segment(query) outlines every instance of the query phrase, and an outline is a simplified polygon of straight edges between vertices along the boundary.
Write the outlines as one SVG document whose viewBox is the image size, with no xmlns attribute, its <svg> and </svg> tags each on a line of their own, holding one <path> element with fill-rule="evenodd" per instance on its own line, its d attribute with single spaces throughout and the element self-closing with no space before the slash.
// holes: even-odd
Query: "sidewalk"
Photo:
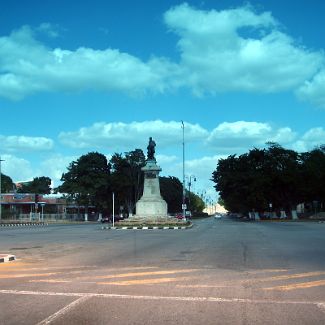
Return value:
<svg viewBox="0 0 325 325">
<path fill-rule="evenodd" d="M 13 261 L 17 258 L 13 255 L 9 254 L 0 254 L 0 263 L 12 261 Z"/>
</svg>

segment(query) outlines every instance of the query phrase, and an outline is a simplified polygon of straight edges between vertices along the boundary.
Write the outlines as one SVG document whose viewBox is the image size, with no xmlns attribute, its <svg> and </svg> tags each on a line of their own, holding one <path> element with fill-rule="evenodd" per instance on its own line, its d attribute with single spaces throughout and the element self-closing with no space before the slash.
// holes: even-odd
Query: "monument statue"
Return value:
<svg viewBox="0 0 325 325">
<path fill-rule="evenodd" d="M 152 219 L 156 220 L 159 218 L 167 218 L 167 205 L 166 201 L 162 197 L 160 192 L 159 173 L 161 172 L 161 168 L 157 164 L 155 157 L 155 148 L 156 144 L 154 140 L 150 136 L 149 143 L 147 147 L 148 152 L 145 166 L 140 169 L 144 172 L 144 183 L 143 194 L 139 201 L 136 204 L 136 214 L 133 218 L 148 219 Z"/>
<path fill-rule="evenodd" d="M 150 160 L 155 160 L 154 153 L 155 155 L 155 148 L 156 144 L 154 140 L 153 140 L 151 136 L 149 139 L 149 143 L 147 147 L 147 159 Z"/>
</svg>

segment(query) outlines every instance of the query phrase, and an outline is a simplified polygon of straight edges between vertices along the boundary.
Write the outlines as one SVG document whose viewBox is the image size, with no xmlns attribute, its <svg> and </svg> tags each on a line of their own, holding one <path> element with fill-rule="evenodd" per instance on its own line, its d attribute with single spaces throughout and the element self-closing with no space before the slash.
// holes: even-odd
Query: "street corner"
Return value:
<svg viewBox="0 0 325 325">
<path fill-rule="evenodd" d="M 15 255 L 7 254 L 0 254 L 0 263 L 10 262 L 11 261 L 15 261 L 16 259 Z"/>
</svg>

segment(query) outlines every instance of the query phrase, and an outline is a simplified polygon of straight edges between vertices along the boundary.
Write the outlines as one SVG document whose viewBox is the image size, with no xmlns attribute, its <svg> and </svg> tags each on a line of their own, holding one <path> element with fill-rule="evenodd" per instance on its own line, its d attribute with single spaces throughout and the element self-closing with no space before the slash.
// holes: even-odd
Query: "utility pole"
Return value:
<svg viewBox="0 0 325 325">
<path fill-rule="evenodd" d="M 1 184 L 2 186 L 1 182 L 2 178 L 1 165 L 2 161 L 5 161 L 1 159 L 1 155 L 0 157 L 0 222 L 2 219 L 2 189 Z"/>
<path fill-rule="evenodd" d="M 185 183 L 185 136 L 184 123 L 185 122 L 181 121 L 182 125 L 183 137 L 182 147 L 183 145 L 183 188 L 182 203 L 183 217 L 185 220 L 186 214 L 185 195 L 186 194 L 185 187 L 186 186 Z"/>
</svg>

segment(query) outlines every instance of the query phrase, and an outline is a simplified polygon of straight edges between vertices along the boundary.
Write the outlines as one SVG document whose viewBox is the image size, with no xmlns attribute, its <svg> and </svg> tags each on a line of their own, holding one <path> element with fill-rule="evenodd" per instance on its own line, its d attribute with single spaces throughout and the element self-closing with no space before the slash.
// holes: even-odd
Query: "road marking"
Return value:
<svg viewBox="0 0 325 325">
<path fill-rule="evenodd" d="M 282 272 L 286 272 L 289 270 L 287 269 L 263 269 L 259 270 L 247 271 L 247 273 L 252 274 L 267 273 L 271 273 L 275 272 L 273 273 Z"/>
<path fill-rule="evenodd" d="M 48 276 L 58 274 L 58 272 L 47 273 L 33 274 L 0 274 L 0 279 L 4 279 L 17 278 L 31 277 L 42 276 Z"/>
<path fill-rule="evenodd" d="M 298 289 L 302 289 L 314 287 L 323 286 L 325 285 L 325 280 L 318 280 L 320 281 L 315 281 L 299 283 L 287 285 L 279 286 L 264 288 L 264 290 L 277 290 L 286 291 Z"/>
<path fill-rule="evenodd" d="M 38 282 L 54 283 L 68 283 L 73 281 L 66 280 L 62 280 L 46 279 L 40 279 L 38 280 L 30 280 L 27 282 L 40 283 Z"/>
<path fill-rule="evenodd" d="M 285 275 L 281 275 L 267 278 L 253 279 L 247 279 L 241 281 L 243 282 L 261 282 L 272 281 L 283 280 L 301 278 L 315 276 L 324 275 L 325 273 L 325 272 L 308 272 L 306 273 L 302 273 Z"/>
<path fill-rule="evenodd" d="M 201 284 L 203 285 L 197 284 L 199 285 L 176 285 L 176 287 L 191 288 L 233 288 L 237 287 L 237 288 L 240 286 L 232 285 L 234 286 L 230 285 L 205 285 Z"/>
<path fill-rule="evenodd" d="M 317 307 L 322 311 L 325 312 L 325 303 L 317 303 Z"/>
<path fill-rule="evenodd" d="M 149 272 L 136 272 L 120 274 L 112 275 L 96 276 L 95 278 L 101 279 L 122 278 L 129 277 L 142 276 L 161 275 L 174 274 L 181 273 L 185 273 L 197 271 L 197 269 L 183 269 L 179 270 L 168 270 Z"/>
<path fill-rule="evenodd" d="M 71 310 L 72 309 L 79 304 L 92 297 L 87 296 L 83 296 L 69 304 L 57 312 L 53 314 L 47 318 L 37 324 L 38 325 L 44 325 L 52 323 L 52 321 L 56 321 L 55 320 Z"/>
<path fill-rule="evenodd" d="M 125 281 L 107 282 L 97 282 L 97 284 L 114 285 L 119 286 L 138 285 L 144 285 L 153 284 L 166 283 L 185 280 L 190 278 L 187 277 L 183 278 L 163 278 L 147 279 L 129 280 Z"/>
<path fill-rule="evenodd" d="M 140 300 L 154 300 L 177 301 L 200 302 L 230 303 L 240 303 L 263 304 L 276 304 L 283 305 L 287 304 L 308 305 L 314 305 L 320 307 L 320 305 L 325 305 L 325 301 L 295 301 L 285 300 L 281 301 L 277 300 L 268 300 L 241 298 L 231 298 L 213 297 L 209 296 L 205 297 L 181 296 L 159 296 L 137 295 L 108 294 L 102 293 L 84 293 L 54 292 L 32 291 L 6 290 L 0 290 L 0 293 L 6 294 L 23 295 L 50 296 L 80 297 L 95 297 L 113 299 Z"/>
</svg>

